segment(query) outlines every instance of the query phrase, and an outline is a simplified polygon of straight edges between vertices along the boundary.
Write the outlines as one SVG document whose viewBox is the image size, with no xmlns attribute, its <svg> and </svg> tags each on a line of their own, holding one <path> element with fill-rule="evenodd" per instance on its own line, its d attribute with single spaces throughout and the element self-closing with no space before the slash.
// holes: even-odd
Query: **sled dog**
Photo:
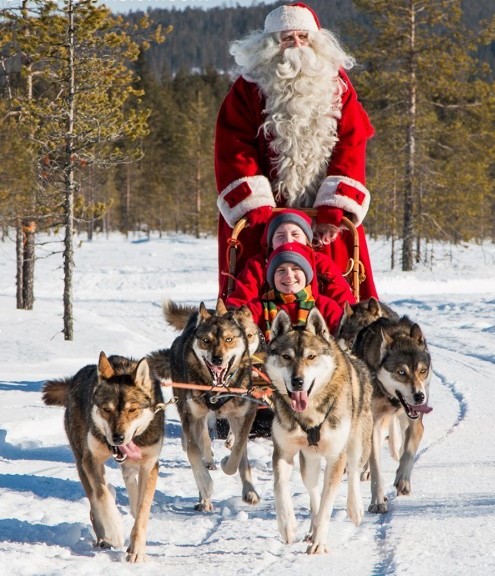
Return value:
<svg viewBox="0 0 495 576">
<path fill-rule="evenodd" d="M 352 305 L 346 302 L 344 306 L 344 313 L 342 317 L 336 337 L 340 347 L 344 350 L 352 350 L 355 341 L 360 330 L 369 325 L 381 317 L 385 317 L 398 320 L 400 316 L 387 305 L 373 297 L 368 298 Z"/>
<path fill-rule="evenodd" d="M 369 458 L 372 427 L 371 398 L 372 390 L 369 372 L 364 363 L 341 350 L 330 334 L 323 318 L 317 308 L 310 310 L 305 328 L 292 327 L 289 316 L 283 311 L 279 312 L 273 322 L 273 338 L 268 347 L 265 368 L 275 389 L 273 397 L 275 415 L 272 429 L 274 486 L 276 512 L 278 527 L 283 539 L 290 544 L 296 539 L 296 523 L 289 484 L 295 455 L 299 453 L 301 475 L 310 499 L 311 522 L 308 537 L 307 554 L 321 554 L 327 551 L 326 542 L 329 522 L 335 498 L 345 469 L 348 477 L 347 512 L 354 524 L 359 525 L 365 512 L 360 492 L 360 471 Z M 326 463 L 322 494 L 319 499 L 318 479 L 322 457 Z"/>
<path fill-rule="evenodd" d="M 415 457 L 424 432 L 423 415 L 433 410 L 428 406 L 429 386 L 431 378 L 431 358 L 421 328 L 405 315 L 398 320 L 380 318 L 359 333 L 353 349 L 356 355 L 363 359 L 371 370 L 373 386 L 372 409 L 374 418 L 372 448 L 370 462 L 372 496 L 369 511 L 373 513 L 387 513 L 387 502 L 381 468 L 381 450 L 383 419 L 393 415 L 398 417 L 403 430 L 404 442 L 394 484 L 398 495 L 409 495 L 412 489 L 411 476 Z"/>
<path fill-rule="evenodd" d="M 209 311 L 202 302 L 198 310 L 192 314 L 183 332 L 173 342 L 170 351 L 170 361 L 171 375 L 174 382 L 192 383 L 225 388 L 225 392 L 210 392 L 190 389 L 172 388 L 177 399 L 177 406 L 183 429 L 182 440 L 199 492 L 199 501 L 195 507 L 199 511 L 209 512 L 213 510 L 212 500 L 213 484 L 209 469 L 215 469 L 208 426 L 208 417 L 212 411 L 216 417 L 227 419 L 234 436 L 230 454 L 222 460 L 221 467 L 225 474 L 232 475 L 239 471 L 242 483 L 242 499 L 252 505 L 259 503 L 259 497 L 252 483 L 251 470 L 247 455 L 247 439 L 258 407 L 253 401 L 238 394 L 229 394 L 229 388 L 248 388 L 251 383 L 252 371 L 250 351 L 257 348 L 258 329 L 252 319 L 250 311 L 245 307 L 228 312 L 222 300 L 218 300 L 215 310 Z M 170 323 L 176 314 L 173 303 L 165 301 L 163 307 L 166 320 Z"/>
<path fill-rule="evenodd" d="M 134 563 L 146 561 L 146 531 L 158 475 L 158 462 L 164 434 L 164 407 L 160 384 L 151 380 L 147 362 L 144 358 L 139 362 L 117 355 L 108 357 L 101 351 L 97 365 L 87 365 L 70 378 L 46 381 L 43 388 L 43 400 L 46 405 L 65 406 L 65 429 L 74 454 L 80 479 L 90 504 L 90 516 L 96 536 L 96 547 L 122 547 L 124 543 L 124 531 L 122 521 L 113 496 L 106 483 L 104 465 L 105 461 L 112 456 L 120 465 L 129 498 L 131 512 L 135 519 L 127 552 L 127 561 Z"/>
<path fill-rule="evenodd" d="M 346 351 L 352 351 L 353 346 L 359 332 L 364 328 L 368 326 L 381 317 L 386 317 L 395 320 L 399 320 L 399 315 L 389 306 L 373 297 L 351 305 L 347 301 L 344 307 L 344 312 L 336 337 L 337 341 L 342 349 Z M 390 454 L 397 462 L 400 458 L 400 451 L 403 440 L 398 420 L 393 414 L 388 417 L 384 417 L 382 423 L 383 424 L 382 435 L 383 440 L 387 439 Z M 369 480 L 369 466 L 367 465 L 361 476 L 363 480 Z"/>
</svg>

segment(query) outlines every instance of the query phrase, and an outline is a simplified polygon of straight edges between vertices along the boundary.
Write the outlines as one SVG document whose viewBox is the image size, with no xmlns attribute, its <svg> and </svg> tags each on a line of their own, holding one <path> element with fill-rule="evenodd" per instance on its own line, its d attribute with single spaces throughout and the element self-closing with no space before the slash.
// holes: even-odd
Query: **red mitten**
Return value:
<svg viewBox="0 0 495 576">
<path fill-rule="evenodd" d="M 342 220 L 344 215 L 344 210 L 336 207 L 326 206 L 321 206 L 317 208 L 316 223 L 319 224 L 331 224 L 338 227 L 342 224 Z"/>
<path fill-rule="evenodd" d="M 339 208 L 327 206 L 322 206 L 317 208 L 316 223 L 313 228 L 314 233 L 313 240 L 313 246 L 317 249 L 334 241 L 339 234 L 341 229 L 342 219 L 344 215 L 344 211 Z"/>
<path fill-rule="evenodd" d="M 258 224 L 265 224 L 271 216 L 272 212 L 272 207 L 268 206 L 261 206 L 250 211 L 245 214 L 245 218 L 247 219 L 249 226 L 253 227 Z"/>
</svg>

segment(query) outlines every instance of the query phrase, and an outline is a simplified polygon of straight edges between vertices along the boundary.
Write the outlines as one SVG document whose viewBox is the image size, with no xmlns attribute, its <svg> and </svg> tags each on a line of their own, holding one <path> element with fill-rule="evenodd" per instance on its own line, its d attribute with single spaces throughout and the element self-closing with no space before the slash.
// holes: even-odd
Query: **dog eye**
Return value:
<svg viewBox="0 0 495 576">
<path fill-rule="evenodd" d="M 106 407 L 102 407 L 101 410 L 106 413 L 109 414 L 112 412 L 111 409 L 110 409 Z"/>
<path fill-rule="evenodd" d="M 134 407 L 128 409 L 128 413 L 133 413 L 138 409 Z"/>
<path fill-rule="evenodd" d="M 202 338 L 202 342 L 205 344 L 209 344 L 210 343 L 210 339 L 208 338 Z"/>
<path fill-rule="evenodd" d="M 225 342 L 228 343 L 232 342 L 233 340 L 233 338 L 231 337 L 227 337 L 229 338 L 225 338 Z"/>
<path fill-rule="evenodd" d="M 314 360 L 316 357 L 316 355 L 314 354 L 309 354 L 307 357 L 308 360 Z"/>
<path fill-rule="evenodd" d="M 424 374 L 427 373 L 427 368 L 421 368 L 420 370 L 420 374 Z"/>
<path fill-rule="evenodd" d="M 398 370 L 397 371 L 398 375 L 403 376 L 405 376 L 406 373 L 404 369 L 400 369 Z"/>
<path fill-rule="evenodd" d="M 281 355 L 283 359 L 287 360 L 291 360 L 291 356 L 288 354 L 283 354 Z"/>
</svg>

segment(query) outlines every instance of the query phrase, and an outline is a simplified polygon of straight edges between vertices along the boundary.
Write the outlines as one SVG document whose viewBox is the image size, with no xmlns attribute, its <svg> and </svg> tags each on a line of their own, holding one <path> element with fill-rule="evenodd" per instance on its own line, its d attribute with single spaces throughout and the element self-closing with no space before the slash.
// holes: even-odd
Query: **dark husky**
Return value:
<svg viewBox="0 0 495 576">
<path fill-rule="evenodd" d="M 105 461 L 112 456 L 120 465 L 129 497 L 130 508 L 135 520 L 127 553 L 127 560 L 132 563 L 145 561 L 146 557 L 146 531 L 158 475 L 158 462 L 164 435 L 163 398 L 159 382 L 151 380 L 147 361 L 143 359 L 139 362 L 120 356 L 107 357 L 101 351 L 98 364 L 85 366 L 71 378 L 47 381 L 43 388 L 43 402 L 48 405 L 65 406 L 65 429 L 74 454 L 80 479 L 90 503 L 91 519 L 99 547 L 120 547 L 124 545 L 124 533 L 122 521 L 113 496 L 107 486 L 104 467 Z"/>
<path fill-rule="evenodd" d="M 283 310 L 278 313 L 273 323 L 273 338 L 268 347 L 265 368 L 275 388 L 273 399 L 275 415 L 272 432 L 274 448 L 273 461 L 275 501 L 278 527 L 283 539 L 289 544 L 296 538 L 296 523 L 289 484 L 295 455 L 299 453 L 301 474 L 310 498 L 311 524 L 308 536 L 308 554 L 321 554 L 327 551 L 327 536 L 329 521 L 337 491 L 346 468 L 348 480 L 347 513 L 355 524 L 359 525 L 365 512 L 360 492 L 360 471 L 369 458 L 372 426 L 371 401 L 372 390 L 369 373 L 364 363 L 341 350 L 330 334 L 323 318 L 317 309 L 313 308 L 309 314 L 305 328 L 293 328 L 289 317 Z M 322 458 L 327 462 L 322 493 L 319 497 L 318 479 Z"/>
<path fill-rule="evenodd" d="M 343 314 L 336 337 L 337 342 L 342 349 L 350 352 L 360 331 L 382 317 L 398 320 L 399 316 L 389 305 L 379 301 L 373 297 L 351 305 L 346 302 Z M 388 417 L 384 417 L 382 422 L 383 426 L 382 435 L 383 439 L 388 439 L 389 452 L 394 459 L 398 461 L 400 458 L 400 449 L 403 441 L 398 420 L 393 414 Z M 369 480 L 369 466 L 366 467 L 362 474 L 362 480 Z"/>
<path fill-rule="evenodd" d="M 399 315 L 386 304 L 377 300 L 375 297 L 370 298 L 351 305 L 347 301 L 344 307 L 344 311 L 336 337 L 337 342 L 343 350 L 351 350 L 359 332 L 363 328 L 369 325 L 381 317 L 385 317 L 396 320 L 399 320 Z"/>
<path fill-rule="evenodd" d="M 372 450 L 370 461 L 372 498 L 369 511 L 375 513 L 387 513 L 387 506 L 384 483 L 381 471 L 381 450 L 383 419 L 393 415 L 398 416 L 405 438 L 394 484 L 398 495 L 407 495 L 411 493 L 411 476 L 415 457 L 424 432 L 423 415 L 433 410 L 428 406 L 429 386 L 432 372 L 430 354 L 420 326 L 405 316 L 397 320 L 380 318 L 359 333 L 353 351 L 366 362 L 373 375 L 373 387 L 372 408 L 374 420 Z"/>
<path fill-rule="evenodd" d="M 225 388 L 225 392 L 212 392 L 190 389 L 174 388 L 174 394 L 178 399 L 177 406 L 183 429 L 183 446 L 187 453 L 199 492 L 199 501 L 195 509 L 208 512 L 214 510 L 211 501 L 213 482 L 208 469 L 215 469 L 208 427 L 208 418 L 212 411 L 216 417 L 227 419 L 235 437 L 229 456 L 224 458 L 221 463 L 222 471 L 231 476 L 239 470 L 242 482 L 242 499 L 249 504 L 258 504 L 259 497 L 252 483 L 251 470 L 247 456 L 247 440 L 257 409 L 256 404 L 244 396 L 229 393 L 229 388 L 247 388 L 251 386 L 252 370 L 250 351 L 257 348 L 257 328 L 248 309 L 242 308 L 234 312 L 228 312 L 222 300 L 218 300 L 215 311 L 208 311 L 203 303 L 191 316 L 181 335 L 174 340 L 170 350 L 170 369 L 173 382 L 192 383 Z M 177 313 L 176 305 L 168 301 L 164 303 L 164 315 L 168 322 L 180 324 L 180 320 L 173 319 Z"/>
</svg>

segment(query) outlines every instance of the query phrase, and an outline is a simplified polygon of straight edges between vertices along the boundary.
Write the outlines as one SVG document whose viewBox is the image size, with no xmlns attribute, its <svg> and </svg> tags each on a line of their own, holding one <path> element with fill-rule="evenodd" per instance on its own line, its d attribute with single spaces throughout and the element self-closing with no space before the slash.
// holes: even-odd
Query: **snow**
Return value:
<svg viewBox="0 0 495 576">
<path fill-rule="evenodd" d="M 65 343 L 62 333 L 62 272 L 60 254 L 36 261 L 35 307 L 32 312 L 15 309 L 15 247 L 11 241 L 0 242 L 0 568 L 2 575 L 117 575 L 138 574 L 175 576 L 277 574 L 285 576 L 327 573 L 353 576 L 495 574 L 495 455 L 492 436 L 495 395 L 495 244 L 429 247 L 428 263 L 409 273 L 389 269 L 390 247 L 385 241 L 370 242 L 378 288 L 382 299 L 420 323 L 430 345 L 434 366 L 430 403 L 435 410 L 425 417 L 425 431 L 413 473 L 413 496 L 394 496 L 393 482 L 396 465 L 384 448 L 384 469 L 389 499 L 389 512 L 383 516 L 366 514 L 362 525 L 356 529 L 345 514 L 346 480 L 340 488 L 330 526 L 328 556 L 306 556 L 303 537 L 309 526 L 308 499 L 296 468 L 291 482 L 298 523 L 298 541 L 286 546 L 279 537 L 274 510 L 270 439 L 250 440 L 248 448 L 255 484 L 262 499 L 254 508 L 242 503 L 239 477 L 213 471 L 215 512 L 206 515 L 193 511 L 198 492 L 180 441 L 180 425 L 175 408 L 167 408 L 166 438 L 161 455 L 159 479 L 148 529 L 148 563 L 139 566 L 125 563 L 125 549 L 106 551 L 94 549 L 88 502 L 81 487 L 63 428 L 63 409 L 43 405 L 40 392 L 44 379 L 71 375 L 86 364 L 95 364 L 100 351 L 139 357 L 170 344 L 177 334 L 165 325 L 160 308 L 164 296 L 182 303 L 214 305 L 216 287 L 216 240 L 175 235 L 149 240 L 113 235 L 75 243 L 75 340 Z M 126 492 L 117 465 L 108 464 L 108 480 L 114 487 L 128 538 L 132 524 Z M 214 440 L 215 457 L 219 461 L 227 452 L 222 440 Z M 370 500 L 369 481 L 361 486 L 366 509 Z M 47 245 L 38 254 L 47 256 L 55 245 Z"/>
</svg>

